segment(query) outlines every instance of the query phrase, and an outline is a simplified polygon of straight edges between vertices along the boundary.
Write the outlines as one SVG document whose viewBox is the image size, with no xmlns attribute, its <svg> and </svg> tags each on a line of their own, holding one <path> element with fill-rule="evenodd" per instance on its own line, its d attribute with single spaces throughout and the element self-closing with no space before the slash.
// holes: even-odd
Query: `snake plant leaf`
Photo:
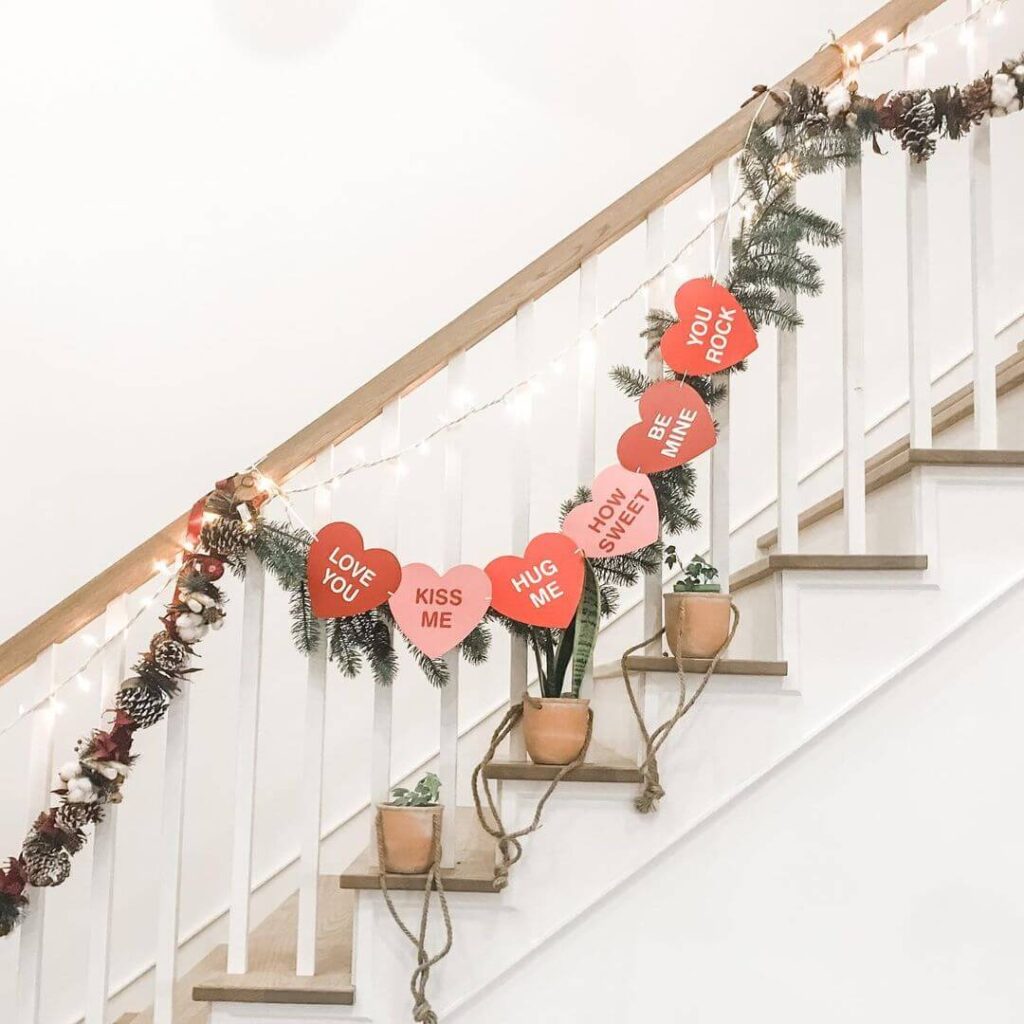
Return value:
<svg viewBox="0 0 1024 1024">
<path fill-rule="evenodd" d="M 585 673 L 593 655 L 600 621 L 600 595 L 597 580 L 588 559 L 585 563 L 585 584 L 574 622 L 574 631 L 572 655 L 572 695 L 578 698 Z"/>
</svg>

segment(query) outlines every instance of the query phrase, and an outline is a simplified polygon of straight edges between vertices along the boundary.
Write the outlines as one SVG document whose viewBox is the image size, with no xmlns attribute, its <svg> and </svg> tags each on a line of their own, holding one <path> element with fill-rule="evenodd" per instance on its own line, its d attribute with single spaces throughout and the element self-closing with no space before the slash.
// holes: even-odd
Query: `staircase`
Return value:
<svg viewBox="0 0 1024 1024">
<path fill-rule="evenodd" d="M 232 1024 L 407 1020 L 413 953 L 390 919 L 380 893 L 370 814 L 393 786 L 435 769 L 446 807 L 442 873 L 457 932 L 453 952 L 432 974 L 430 999 L 444 1021 L 569 1020 L 732 1020 L 756 1012 L 770 1020 L 961 1019 L 971 1004 L 989 1021 L 1019 1020 L 1024 994 L 1005 987 L 1015 968 L 991 967 L 933 956 L 947 976 L 911 1008 L 905 987 L 886 974 L 902 955 L 918 989 L 927 985 L 928 936 L 941 943 L 945 921 L 927 919 L 929 894 L 967 920 L 949 881 L 968 856 L 991 859 L 993 875 L 1006 879 L 1024 842 L 986 794 L 1024 767 L 1010 726 L 1024 706 L 1007 666 L 1020 656 L 1007 643 L 1024 602 L 1024 331 L 996 331 L 993 311 L 979 306 L 956 363 L 934 380 L 925 338 L 908 323 L 907 404 L 870 425 L 864 411 L 864 338 L 848 323 L 837 334 L 845 440 L 837 456 L 801 474 L 801 441 L 836 425 L 798 418 L 798 352 L 817 339 L 764 333 L 750 367 L 717 410 L 720 443 L 698 463 L 705 526 L 676 542 L 706 551 L 726 576 L 742 625 L 695 713 L 683 721 L 660 760 L 667 797 L 654 817 L 634 812 L 641 746 L 621 682 L 619 655 L 658 627 L 667 575 L 633 587 L 601 635 L 597 663 L 584 687 L 596 714 L 589 758 L 559 787 L 506 890 L 495 892 L 496 845 L 478 823 L 467 782 L 504 710 L 532 685 L 523 649 L 497 634 L 486 666 L 449 661 L 451 683 L 433 692 L 407 659 L 393 688 L 346 680 L 289 647 L 282 600 L 254 558 L 235 594 L 228 627 L 204 647 L 203 673 L 138 747 L 143 761 L 67 885 L 33 897 L 33 912 L 0 952 L 0 1019 L 23 1024 Z M 712 200 L 714 235 L 730 223 L 729 174 L 756 110 L 752 103 L 267 456 L 258 469 L 291 493 L 296 515 L 313 529 L 340 517 L 362 525 L 369 543 L 417 553 L 423 561 L 478 564 L 555 523 L 559 502 L 613 459 L 614 439 L 634 415 L 627 402 L 609 408 L 597 383 L 613 363 L 642 361 L 637 333 L 646 310 L 668 306 L 693 206 Z M 104 706 L 155 616 L 143 613 L 185 538 L 185 513 L 0 647 L 0 757 L 25 805 L 9 800 L 0 822 L 9 847 L 47 802 L 55 765 Z M 486 773 L 498 783 L 503 820 L 523 823 L 556 769 L 531 763 L 518 733 Z M 840 40 L 878 51 L 877 32 L 914 39 L 950 13 L 938 0 L 891 0 Z M 655 646 L 629 659 L 648 721 L 661 721 L 675 704 L 675 662 Z M 1000 888 L 1007 915 L 980 904 L 969 946 L 981 960 L 1013 937 L 1024 905 Z M 111 640 L 96 666 L 101 693 L 62 686 L 98 628 Z M 507 497 L 507 506 L 471 520 L 463 488 L 479 473 Z M 823 49 L 785 78 L 827 85 L 843 72 L 837 49 Z M 848 252 L 827 290 L 847 298 L 863 292 L 863 252 Z M 392 896 L 407 921 L 416 920 L 424 879 L 392 876 Z M 970 201 L 971 252 L 992 248 L 992 212 Z M 770 465 L 771 500 L 751 513 L 736 493 Z M 751 417 L 756 387 L 779 395 L 771 432 Z M 905 68 L 891 59 L 870 69 L 884 89 L 902 87 Z M 871 218 L 871 204 L 846 191 L 845 218 Z M 933 257 L 907 230 L 908 271 Z M 970 174 L 988 180 L 987 153 L 971 148 Z M 877 920 L 906 922 L 905 949 Z M 900 183 L 911 203 L 922 181 L 908 173 Z M 858 860 L 875 884 L 860 890 Z M 849 921 L 850 947 L 834 937 Z M 884 159 L 896 175 L 903 156 Z"/>
</svg>

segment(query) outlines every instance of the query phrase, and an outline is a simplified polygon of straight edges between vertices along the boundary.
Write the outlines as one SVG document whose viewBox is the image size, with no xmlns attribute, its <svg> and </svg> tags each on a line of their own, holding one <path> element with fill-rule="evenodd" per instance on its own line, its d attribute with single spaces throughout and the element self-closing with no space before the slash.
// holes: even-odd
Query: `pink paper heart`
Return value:
<svg viewBox="0 0 1024 1024">
<path fill-rule="evenodd" d="M 592 487 L 593 499 L 573 509 L 565 518 L 562 531 L 576 542 L 586 556 L 600 558 L 633 552 L 657 540 L 659 532 L 659 517 L 655 492 L 648 476 L 630 471 L 619 465 L 613 465 L 602 471 L 595 479 Z"/>
<path fill-rule="evenodd" d="M 405 636 L 430 658 L 440 657 L 457 646 L 479 624 L 491 603 L 491 581 L 484 571 L 472 565 L 459 565 L 441 575 L 427 564 L 413 563 L 403 567 L 401 583 L 389 602 L 397 624 Z"/>
</svg>

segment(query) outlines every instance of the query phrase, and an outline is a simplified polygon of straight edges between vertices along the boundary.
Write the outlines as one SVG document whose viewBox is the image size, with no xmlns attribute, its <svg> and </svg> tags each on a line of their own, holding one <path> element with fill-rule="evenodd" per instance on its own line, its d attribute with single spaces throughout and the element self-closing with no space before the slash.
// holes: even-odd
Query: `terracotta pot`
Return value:
<svg viewBox="0 0 1024 1024">
<path fill-rule="evenodd" d="M 404 874 L 425 874 L 431 866 L 433 855 L 433 821 L 443 815 L 443 806 L 409 807 L 383 805 L 379 807 L 383 834 L 385 870 L 391 873 Z"/>
<path fill-rule="evenodd" d="M 707 592 L 672 592 L 664 594 L 664 616 L 667 643 L 672 654 L 676 656 L 677 646 L 681 646 L 682 657 L 706 659 L 713 658 L 728 638 L 731 625 L 731 605 L 729 595 Z M 680 633 L 680 612 L 682 608 L 682 629 Z"/>
<path fill-rule="evenodd" d="M 523 728 L 526 747 L 531 760 L 536 764 L 563 765 L 571 763 L 580 753 L 586 740 L 588 721 L 589 699 L 559 697 L 553 698 L 527 699 L 524 703 Z"/>
</svg>

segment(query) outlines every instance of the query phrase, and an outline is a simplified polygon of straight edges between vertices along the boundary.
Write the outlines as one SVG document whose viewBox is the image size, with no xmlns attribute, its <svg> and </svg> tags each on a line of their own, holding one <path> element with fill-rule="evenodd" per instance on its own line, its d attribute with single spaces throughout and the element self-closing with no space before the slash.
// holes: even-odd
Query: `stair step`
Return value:
<svg viewBox="0 0 1024 1024">
<path fill-rule="evenodd" d="M 496 893 L 494 886 L 496 855 L 496 843 L 480 826 L 474 807 L 461 807 L 456 809 L 456 838 L 461 857 L 455 867 L 441 870 L 441 878 L 446 892 L 460 892 Z M 380 882 L 376 864 L 376 849 L 368 847 L 342 874 L 339 881 L 341 889 L 358 890 L 380 890 Z M 426 875 L 402 875 L 389 873 L 386 880 L 389 890 L 422 891 L 426 884 Z"/>
<path fill-rule="evenodd" d="M 865 493 L 869 494 L 909 473 L 914 466 L 930 465 L 980 467 L 989 466 L 1024 466 L 1024 451 L 987 449 L 912 449 L 905 447 L 896 451 L 886 450 L 866 463 Z M 804 529 L 844 509 L 843 491 L 837 491 L 801 512 L 798 519 L 799 528 Z M 772 529 L 758 538 L 756 547 L 765 551 L 776 544 L 778 539 L 778 529 Z"/>
<path fill-rule="evenodd" d="M 820 570 L 824 571 L 845 570 L 854 571 L 925 570 L 929 562 L 926 555 L 882 555 L 816 554 L 771 554 L 732 575 L 730 579 L 730 592 L 735 593 L 753 584 L 785 570 L 807 571 Z"/>
<path fill-rule="evenodd" d="M 641 781 L 641 774 L 635 762 L 592 743 L 586 762 L 566 775 L 563 781 L 599 783 L 635 783 Z M 536 764 L 531 761 L 494 760 L 484 771 L 486 778 L 501 780 L 550 781 L 561 771 L 560 766 Z"/>
<path fill-rule="evenodd" d="M 714 675 L 784 676 L 788 675 L 788 665 L 786 661 L 722 658 L 716 667 Z M 626 658 L 626 665 L 629 670 L 637 672 L 662 672 L 675 674 L 677 670 L 675 658 L 668 654 L 661 655 L 636 655 Z M 621 678 L 621 662 L 614 662 L 598 666 L 594 672 L 594 680 Z M 704 674 L 711 663 L 709 659 L 687 659 L 683 661 L 684 669 L 687 673 Z"/>
<path fill-rule="evenodd" d="M 294 894 L 257 927 L 249 942 L 249 970 L 243 974 L 227 974 L 226 969 L 226 946 L 218 947 L 216 961 L 207 965 L 202 980 L 194 985 L 191 996 L 197 1003 L 212 1002 L 277 1003 L 325 1005 L 351 1005 L 355 1001 L 351 973 L 354 900 L 352 894 L 340 891 L 331 877 L 320 878 L 316 975 L 301 978 L 295 974 L 298 904 L 298 893 Z"/>
</svg>

